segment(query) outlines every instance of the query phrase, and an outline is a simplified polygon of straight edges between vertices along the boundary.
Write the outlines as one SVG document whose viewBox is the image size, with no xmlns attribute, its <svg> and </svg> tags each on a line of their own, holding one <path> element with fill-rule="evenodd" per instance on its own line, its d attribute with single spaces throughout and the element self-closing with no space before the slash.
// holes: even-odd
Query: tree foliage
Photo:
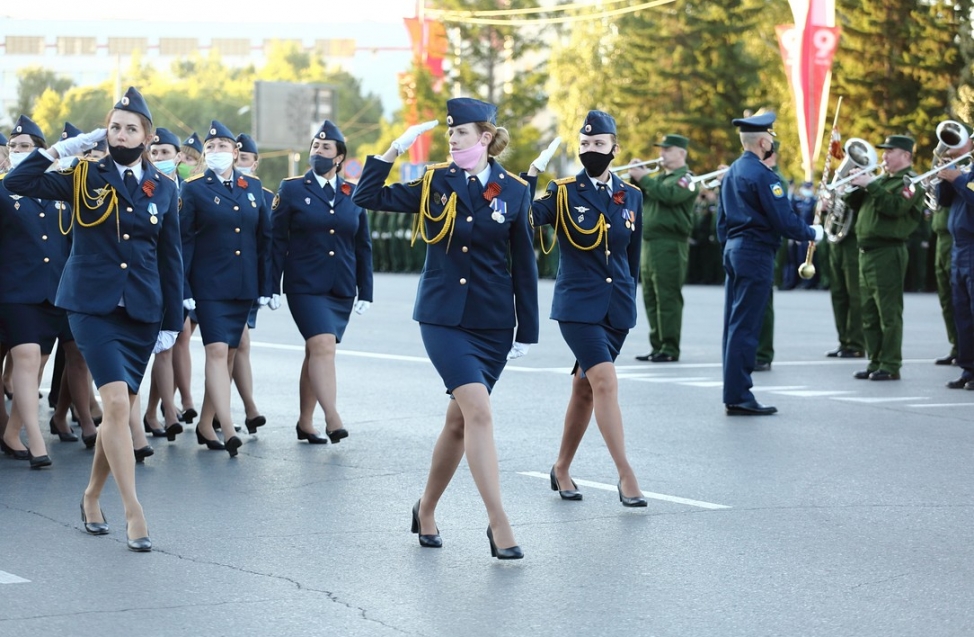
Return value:
<svg viewBox="0 0 974 637">
<path fill-rule="evenodd" d="M 46 90 L 52 90 L 58 94 L 62 94 L 73 86 L 73 82 L 67 78 L 59 77 L 54 71 L 40 67 L 27 67 L 17 71 L 18 85 L 18 97 L 15 105 L 8 113 L 12 120 L 16 120 L 18 116 L 25 114 L 32 117 L 36 102 Z"/>
</svg>

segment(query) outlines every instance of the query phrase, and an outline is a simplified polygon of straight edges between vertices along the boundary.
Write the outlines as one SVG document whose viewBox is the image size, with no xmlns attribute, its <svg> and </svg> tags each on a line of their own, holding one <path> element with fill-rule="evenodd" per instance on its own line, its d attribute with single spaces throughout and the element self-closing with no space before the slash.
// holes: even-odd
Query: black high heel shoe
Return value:
<svg viewBox="0 0 974 637">
<path fill-rule="evenodd" d="M 147 417 L 144 416 L 143 420 L 144 428 L 145 433 L 151 433 L 153 437 L 168 437 L 166 430 L 162 428 L 153 428 L 148 424 Z"/>
<path fill-rule="evenodd" d="M 622 494 L 621 487 L 621 481 L 618 482 L 617 486 L 620 501 L 624 507 L 647 507 L 648 505 L 647 501 L 643 496 L 627 497 Z"/>
<path fill-rule="evenodd" d="M 145 458 L 154 455 L 154 449 L 150 445 L 146 445 L 145 447 L 134 449 L 134 453 L 135 459 L 137 463 L 143 463 Z"/>
<path fill-rule="evenodd" d="M 194 419 L 198 416 L 197 411 L 191 407 L 181 412 L 177 419 L 186 424 L 192 424 Z"/>
<path fill-rule="evenodd" d="M 555 470 L 553 465 L 550 474 L 550 478 L 551 490 L 559 492 L 561 499 L 566 500 L 579 501 L 583 499 L 582 494 L 577 490 L 577 486 L 572 479 L 573 490 L 561 490 L 555 475 Z"/>
<path fill-rule="evenodd" d="M 418 500 L 412 509 L 412 517 L 411 532 L 418 535 L 419 542 L 420 546 L 428 548 L 442 548 L 443 543 L 437 527 L 436 534 L 421 534 L 421 529 L 419 519 L 419 509 L 421 500 Z"/>
<path fill-rule="evenodd" d="M 196 428 L 196 432 L 197 442 L 200 445 L 206 445 L 207 448 L 211 450 L 225 450 L 226 448 L 224 444 L 218 440 L 211 440 L 204 437 L 200 432 L 198 428 Z"/>
<path fill-rule="evenodd" d="M 61 442 L 76 442 L 79 440 L 78 436 L 74 434 L 73 429 L 69 426 L 69 433 L 65 434 L 58 430 L 54 422 L 54 418 L 52 417 L 49 422 L 50 428 L 50 434 L 58 436 Z"/>
<path fill-rule="evenodd" d="M 93 535 L 104 535 L 109 533 L 109 526 L 103 512 L 100 511 L 102 517 L 104 521 L 99 523 L 97 522 L 87 522 L 87 521 L 84 509 L 83 499 L 82 498 L 81 507 L 81 517 L 85 531 Z"/>
<path fill-rule="evenodd" d="M 127 547 L 132 551 L 137 552 L 150 552 L 152 549 L 151 539 L 147 536 L 130 540 L 127 536 L 128 525 L 126 524 Z"/>
<path fill-rule="evenodd" d="M 522 559 L 524 556 L 523 552 L 518 545 L 513 546 L 509 548 L 498 548 L 495 543 L 493 538 L 492 529 L 488 526 L 486 533 L 489 540 L 491 552 L 491 556 L 501 560 L 505 560 Z"/>
<path fill-rule="evenodd" d="M 13 449 L 0 439 L 0 451 L 9 456 L 17 460 L 25 460 L 29 459 L 29 449 L 19 450 Z"/>
<path fill-rule="evenodd" d="M 30 465 L 30 469 L 39 469 L 50 466 L 53 463 L 48 455 L 44 455 L 35 457 L 30 454 L 28 449 L 28 457 Z"/>
<path fill-rule="evenodd" d="M 252 435 L 257 432 L 257 428 L 262 426 L 266 424 L 266 419 L 263 415 L 259 415 L 252 419 L 245 419 L 245 425 L 248 431 Z"/>
<path fill-rule="evenodd" d="M 171 442 L 175 441 L 177 435 L 183 433 L 184 429 L 179 423 L 175 423 L 170 425 L 167 425 L 164 431 L 164 434 L 168 441 Z"/>
<path fill-rule="evenodd" d="M 347 430 L 343 428 L 332 431 L 326 431 L 326 435 L 327 435 L 332 444 L 337 444 L 343 439 L 347 438 L 349 434 Z"/>
<path fill-rule="evenodd" d="M 232 436 L 230 439 L 225 442 L 225 447 L 229 454 L 232 459 L 238 455 L 238 449 L 242 446 L 242 442 L 240 438 L 236 436 Z"/>
<path fill-rule="evenodd" d="M 89 436 L 82 434 L 82 440 L 87 450 L 88 449 L 93 449 L 95 445 L 97 438 L 97 433 Z"/>
<path fill-rule="evenodd" d="M 299 424 L 296 424 L 296 428 L 297 438 L 299 441 L 303 440 L 307 440 L 309 444 L 327 444 L 329 439 L 321 437 L 314 433 L 309 433 L 302 430 Z"/>
</svg>

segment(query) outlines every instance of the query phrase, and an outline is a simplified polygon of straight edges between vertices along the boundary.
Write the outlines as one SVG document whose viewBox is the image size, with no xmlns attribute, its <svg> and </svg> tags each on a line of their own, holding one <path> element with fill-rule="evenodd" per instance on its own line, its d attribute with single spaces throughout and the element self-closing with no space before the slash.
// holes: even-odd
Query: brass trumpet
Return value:
<svg viewBox="0 0 974 637">
<path fill-rule="evenodd" d="M 647 170 L 651 173 L 658 172 L 661 168 L 663 160 L 662 158 L 648 160 L 639 162 L 611 168 L 610 172 L 620 172 L 630 170 L 628 169 L 644 166 L 648 166 Z"/>
</svg>

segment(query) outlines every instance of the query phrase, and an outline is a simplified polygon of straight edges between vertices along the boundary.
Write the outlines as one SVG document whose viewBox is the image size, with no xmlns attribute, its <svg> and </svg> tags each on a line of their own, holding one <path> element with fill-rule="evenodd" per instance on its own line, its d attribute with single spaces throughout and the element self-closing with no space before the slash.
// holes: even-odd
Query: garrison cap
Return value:
<svg viewBox="0 0 974 637">
<path fill-rule="evenodd" d="M 454 98 L 447 101 L 447 117 L 446 121 L 448 126 L 457 126 L 469 123 L 486 122 L 496 125 L 496 119 L 497 107 L 492 104 L 472 98 L 462 97 L 464 98 Z"/>
<path fill-rule="evenodd" d="M 60 136 L 60 139 L 67 139 L 71 138 L 76 137 L 82 134 L 82 131 L 73 125 L 69 122 L 65 122 L 64 125 L 63 130 Z"/>
<path fill-rule="evenodd" d="M 194 131 L 181 145 L 189 147 L 195 150 L 202 155 L 203 150 L 201 141 L 197 133 Z"/>
<path fill-rule="evenodd" d="M 204 140 L 207 141 L 217 138 L 224 138 L 236 142 L 236 137 L 226 126 L 217 120 L 212 120 L 208 133 Z"/>
<path fill-rule="evenodd" d="M 236 137 L 237 146 L 240 151 L 254 154 L 255 155 L 259 154 L 257 146 L 253 139 L 249 135 L 242 133 Z"/>
<path fill-rule="evenodd" d="M 114 109 L 131 112 L 144 116 L 151 124 L 152 120 L 151 114 L 141 93 L 133 87 L 129 88 L 120 100 L 115 104 Z"/>
<path fill-rule="evenodd" d="M 901 149 L 911 153 L 913 153 L 914 147 L 914 139 L 905 135 L 891 135 L 886 137 L 884 143 L 877 145 L 877 148 L 886 149 Z"/>
<path fill-rule="evenodd" d="M 316 133 L 314 137 L 315 139 L 324 140 L 330 140 L 342 143 L 345 143 L 345 139 L 336 124 L 326 119 Z M 476 120 L 480 122 L 484 120 Z"/>
<path fill-rule="evenodd" d="M 612 116 L 600 110 L 591 110 L 587 115 L 579 132 L 583 134 L 592 136 L 603 134 L 616 134 L 616 122 Z"/>
<path fill-rule="evenodd" d="M 180 146 L 180 140 L 176 135 L 167 129 L 159 126 L 156 130 L 150 145 L 172 145 L 178 150 Z"/>
<path fill-rule="evenodd" d="M 732 120 L 732 125 L 739 128 L 741 133 L 754 132 L 767 132 L 775 136 L 772 126 L 776 119 L 775 113 L 770 112 L 760 114 L 744 118 L 739 118 Z"/>
<path fill-rule="evenodd" d="M 1 131 L 0 134 L 0 145 L 5 146 L 6 146 L 9 140 L 7 138 Z"/>
<path fill-rule="evenodd" d="M 108 148 L 107 143 L 107 139 L 102 139 L 95 143 L 94 148 L 89 150 L 94 150 L 102 152 L 107 152 Z"/>
<path fill-rule="evenodd" d="M 676 134 L 667 134 L 661 142 L 655 143 L 654 146 L 665 148 L 676 146 L 684 149 L 688 149 L 689 141 L 687 137 Z"/>
<path fill-rule="evenodd" d="M 38 125 L 25 115 L 21 115 L 17 120 L 11 132 L 11 137 L 12 137 L 24 134 L 34 136 L 46 141 L 45 137 Z"/>
</svg>

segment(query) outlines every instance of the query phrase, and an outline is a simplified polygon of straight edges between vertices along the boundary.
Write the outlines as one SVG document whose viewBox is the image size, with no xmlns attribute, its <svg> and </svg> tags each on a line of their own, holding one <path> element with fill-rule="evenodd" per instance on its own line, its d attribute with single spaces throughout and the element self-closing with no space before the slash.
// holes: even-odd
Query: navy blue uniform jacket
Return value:
<svg viewBox="0 0 974 637">
<path fill-rule="evenodd" d="M 491 173 L 486 188 L 497 190 L 496 198 L 506 203 L 506 213 L 501 224 L 491 218 L 492 208 L 483 196 L 475 200 L 470 196 L 464 171 L 452 163 L 427 167 L 434 171 L 430 186 L 430 214 L 439 216 L 452 193 L 457 194 L 457 215 L 452 237 L 446 236 L 438 243 L 429 245 L 415 304 L 413 318 L 422 323 L 478 329 L 501 329 L 517 327 L 515 341 L 526 344 L 537 343 L 539 327 L 537 288 L 537 266 L 529 217 L 530 191 L 523 181 L 507 173 L 499 163 L 490 159 Z M 367 161 L 353 198 L 356 204 L 366 209 L 415 213 L 420 210 L 422 187 L 421 181 L 383 186 L 393 165 L 371 156 Z M 428 237 L 438 234 L 443 224 L 433 224 L 426 219 Z"/>
<path fill-rule="evenodd" d="M 227 190 L 221 178 L 208 168 L 204 173 L 184 181 L 180 189 L 180 217 L 185 273 L 184 297 L 199 300 L 255 300 L 259 297 L 270 297 L 272 292 L 270 249 L 271 245 L 271 221 L 261 183 L 256 177 L 242 175 L 235 170 L 230 178 L 233 184 L 232 190 Z"/>
<path fill-rule="evenodd" d="M 583 169 L 577 176 L 550 182 L 544 195 L 532 204 L 534 225 L 555 225 L 557 210 L 557 191 L 560 183 L 566 188 L 568 199 L 568 211 L 575 223 L 584 230 L 595 229 L 601 217 L 605 218 L 607 235 L 598 246 L 591 250 L 579 250 L 565 236 L 566 229 L 559 223 L 558 229 L 559 263 L 550 318 L 559 321 L 600 324 L 606 321 L 613 329 L 624 330 L 635 326 L 637 317 L 635 300 L 642 238 L 642 194 L 639 189 L 612 175 L 610 196 L 598 191 Z M 573 230 L 568 230 L 575 242 L 584 247 L 591 245 L 596 235 L 581 235 Z"/>
<path fill-rule="evenodd" d="M 143 173 L 142 184 L 134 196 L 129 194 L 113 160 L 108 156 L 96 162 L 83 162 L 70 169 L 56 172 L 45 172 L 52 162 L 36 149 L 2 181 L 11 192 L 46 199 L 74 202 L 74 176 L 82 164 L 87 164 L 87 180 L 82 185 L 88 195 L 101 201 L 90 211 L 82 198 L 81 209 L 73 212 L 87 225 L 108 213 L 113 194 L 117 196 L 118 206 L 100 225 L 85 228 L 75 219 L 72 231 L 72 247 L 61 278 L 55 304 L 69 311 L 97 315 L 108 315 L 124 300 L 127 315 L 137 322 L 161 324 L 161 330 L 180 332 L 183 326 L 182 306 L 183 269 L 179 236 L 178 199 L 175 184 L 147 161 L 142 162 Z M 152 223 L 150 211 L 155 211 L 156 223 Z"/>
<path fill-rule="evenodd" d="M 369 302 L 373 301 L 372 246 L 366 211 L 354 203 L 351 194 L 354 186 L 337 177 L 334 207 L 331 206 L 313 173 L 309 172 L 303 176 L 282 180 L 272 211 L 273 235 L 273 280 L 275 293 L 281 292 L 281 276 L 283 272 L 285 293 L 328 295 L 341 298 L 356 297 Z"/>
</svg>

